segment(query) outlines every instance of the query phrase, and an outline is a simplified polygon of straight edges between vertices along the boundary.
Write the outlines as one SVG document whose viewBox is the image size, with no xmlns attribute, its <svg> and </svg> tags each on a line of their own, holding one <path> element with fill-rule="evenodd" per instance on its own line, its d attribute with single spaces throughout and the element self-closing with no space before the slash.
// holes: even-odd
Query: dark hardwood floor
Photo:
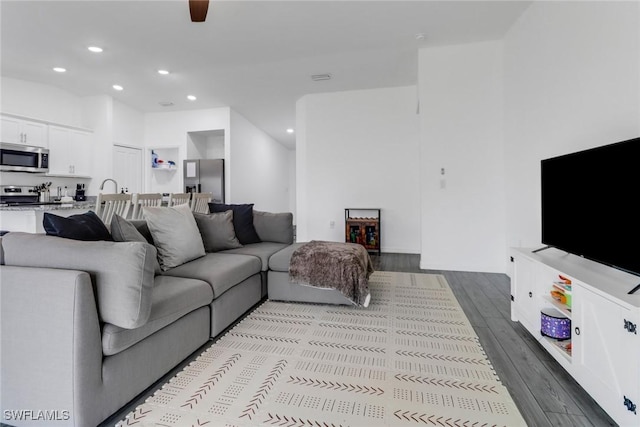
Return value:
<svg viewBox="0 0 640 427">
<path fill-rule="evenodd" d="M 598 426 L 615 426 L 616 424 L 581 387 L 542 347 L 519 323 L 510 321 L 510 279 L 506 274 L 425 270 L 419 269 L 419 255 L 389 253 L 371 257 L 376 270 L 440 274 L 444 275 L 480 339 L 480 342 L 502 382 L 506 386 L 527 423 L 530 427 Z"/>
<path fill-rule="evenodd" d="M 562 427 L 566 426 L 585 427 L 615 426 L 616 424 L 563 368 L 551 357 L 519 323 L 510 321 L 510 279 L 505 274 L 424 270 L 419 269 L 419 255 L 384 253 L 380 256 L 371 256 L 376 270 L 440 274 L 444 275 L 480 339 L 481 343 L 497 374 L 510 393 L 529 427 Z M 182 363 L 124 408 L 104 422 L 99 427 L 112 426 L 152 394 L 157 388 L 176 374 L 203 350 L 210 345 L 211 340 L 186 361 Z"/>
</svg>

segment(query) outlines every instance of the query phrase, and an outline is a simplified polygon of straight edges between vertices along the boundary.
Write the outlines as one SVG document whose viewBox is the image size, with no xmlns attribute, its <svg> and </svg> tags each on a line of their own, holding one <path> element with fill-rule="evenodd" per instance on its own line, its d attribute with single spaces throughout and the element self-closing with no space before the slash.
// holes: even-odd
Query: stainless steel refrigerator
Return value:
<svg viewBox="0 0 640 427">
<path fill-rule="evenodd" d="M 224 203 L 224 189 L 225 185 L 224 176 L 224 159 L 195 159 L 191 160 L 185 160 L 183 165 L 185 192 L 203 193 L 208 192 L 213 193 L 212 201 L 218 203 Z"/>
</svg>

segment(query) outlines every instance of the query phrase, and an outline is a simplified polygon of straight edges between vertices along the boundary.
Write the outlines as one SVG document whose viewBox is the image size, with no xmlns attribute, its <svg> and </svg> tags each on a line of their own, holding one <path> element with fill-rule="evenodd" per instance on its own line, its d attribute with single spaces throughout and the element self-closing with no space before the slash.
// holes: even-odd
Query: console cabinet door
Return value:
<svg viewBox="0 0 640 427">
<path fill-rule="evenodd" d="M 536 290 L 539 275 L 538 273 L 539 265 L 527 258 L 515 255 L 514 258 L 514 279 L 512 288 L 513 304 L 514 311 L 511 315 L 518 321 L 536 338 L 540 339 L 540 314 L 539 297 Z"/>
<path fill-rule="evenodd" d="M 635 313 L 581 286 L 574 286 L 573 291 L 574 309 L 572 319 L 573 364 L 575 369 L 575 377 L 583 386 L 620 425 L 640 425 L 640 365 L 639 343 L 640 337 L 637 330 L 629 332 L 633 328 L 627 324 L 638 325 Z M 625 398 L 630 400 L 629 406 L 638 405 L 634 412 L 625 407 Z"/>
</svg>

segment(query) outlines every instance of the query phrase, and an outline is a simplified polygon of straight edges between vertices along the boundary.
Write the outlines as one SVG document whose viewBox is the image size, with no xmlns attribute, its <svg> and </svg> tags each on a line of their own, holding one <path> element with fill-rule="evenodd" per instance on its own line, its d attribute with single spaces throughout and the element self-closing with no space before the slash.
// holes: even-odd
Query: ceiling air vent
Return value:
<svg viewBox="0 0 640 427">
<path fill-rule="evenodd" d="M 174 103 L 170 101 L 162 101 L 158 103 L 163 107 L 169 107 L 174 106 Z"/>
<path fill-rule="evenodd" d="M 320 74 L 312 75 L 311 78 L 314 81 L 318 81 L 329 80 L 332 78 L 332 74 L 328 73 L 323 73 L 325 74 Z"/>
</svg>

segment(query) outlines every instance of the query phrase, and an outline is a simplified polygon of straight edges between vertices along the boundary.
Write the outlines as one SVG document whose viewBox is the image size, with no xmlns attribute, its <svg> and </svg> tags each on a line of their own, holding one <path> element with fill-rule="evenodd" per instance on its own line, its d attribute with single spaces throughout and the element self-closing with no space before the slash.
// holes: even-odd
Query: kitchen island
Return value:
<svg viewBox="0 0 640 427">
<path fill-rule="evenodd" d="M 94 197 L 88 197 L 86 201 L 63 203 L 35 204 L 31 205 L 0 206 L 0 230 L 5 231 L 18 231 L 34 233 L 44 233 L 43 222 L 44 213 L 46 212 L 65 217 L 86 212 L 89 210 L 95 210 L 96 201 Z"/>
</svg>

